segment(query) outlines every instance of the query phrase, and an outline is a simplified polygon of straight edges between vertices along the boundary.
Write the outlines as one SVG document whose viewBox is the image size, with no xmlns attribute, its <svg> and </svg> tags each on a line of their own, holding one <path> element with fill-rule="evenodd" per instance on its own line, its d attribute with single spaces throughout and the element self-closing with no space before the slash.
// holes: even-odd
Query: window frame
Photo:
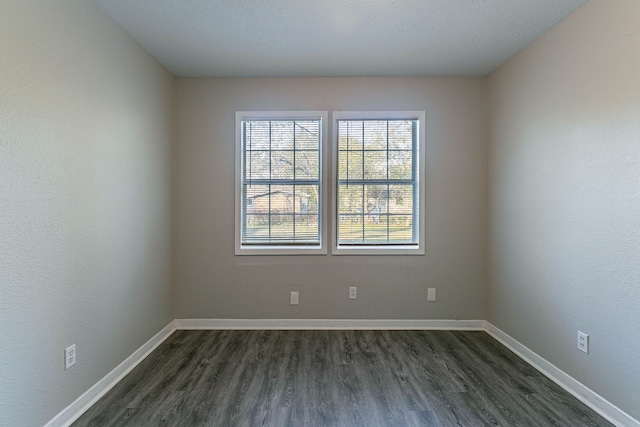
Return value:
<svg viewBox="0 0 640 427">
<path fill-rule="evenodd" d="M 235 118 L 235 213 L 235 255 L 327 255 L 327 235 L 328 195 L 326 179 L 328 175 L 328 151 L 329 145 L 327 141 L 328 111 L 236 111 Z M 242 146 L 242 122 L 246 120 L 320 120 L 319 179 L 320 204 L 318 222 L 320 243 L 316 245 L 283 244 L 277 245 L 247 245 L 242 243 L 242 223 L 244 214 L 242 210 L 242 161 L 243 157 Z"/>
<path fill-rule="evenodd" d="M 426 229 L 425 218 L 425 194 L 426 162 L 425 149 L 426 145 L 425 130 L 425 111 L 333 111 L 332 116 L 332 163 L 333 171 L 332 176 L 333 180 L 332 189 L 332 254 L 339 255 L 425 255 L 425 234 Z M 417 156 L 418 214 L 418 243 L 406 245 L 352 245 L 338 244 L 338 187 L 339 159 L 338 120 L 418 120 Z"/>
</svg>

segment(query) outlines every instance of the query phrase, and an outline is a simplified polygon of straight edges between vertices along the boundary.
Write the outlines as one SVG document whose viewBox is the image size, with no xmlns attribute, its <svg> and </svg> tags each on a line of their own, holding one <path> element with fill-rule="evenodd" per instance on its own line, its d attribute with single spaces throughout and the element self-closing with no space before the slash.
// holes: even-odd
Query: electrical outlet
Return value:
<svg viewBox="0 0 640 427">
<path fill-rule="evenodd" d="M 588 354 L 589 352 L 589 336 L 586 334 L 582 332 L 578 331 L 577 336 L 577 348 L 581 351 Z"/>
<path fill-rule="evenodd" d="M 436 301 L 436 288 L 428 288 L 427 291 L 427 301 L 432 301 L 430 302 Z"/>
<path fill-rule="evenodd" d="M 69 347 L 65 349 L 65 370 L 69 369 L 76 364 L 76 345 L 74 344 Z"/>
<path fill-rule="evenodd" d="M 299 305 L 299 292 L 295 291 L 297 292 L 291 292 L 290 295 L 290 304 L 293 305 Z"/>
<path fill-rule="evenodd" d="M 357 287 L 353 286 L 349 287 L 349 299 L 357 299 Z"/>
</svg>

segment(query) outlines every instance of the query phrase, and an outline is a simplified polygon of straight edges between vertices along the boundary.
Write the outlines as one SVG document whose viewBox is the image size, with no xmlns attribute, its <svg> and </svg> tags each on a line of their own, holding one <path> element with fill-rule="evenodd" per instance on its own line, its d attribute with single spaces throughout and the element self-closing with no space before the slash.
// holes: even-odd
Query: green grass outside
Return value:
<svg viewBox="0 0 640 427">
<path fill-rule="evenodd" d="M 376 240 L 387 241 L 387 224 L 382 224 L 364 223 L 364 233 L 368 240 Z M 357 241 L 362 240 L 362 223 L 352 223 L 348 224 L 343 224 L 341 228 L 341 241 Z M 394 240 L 402 241 L 411 240 L 412 236 L 412 230 L 411 226 L 403 225 L 389 224 L 389 240 Z M 247 236 L 256 238 L 269 236 L 269 227 L 265 224 L 248 224 L 247 229 Z M 279 224 L 271 226 L 271 237 L 284 237 L 291 234 L 293 230 L 293 224 Z M 296 234 L 307 235 L 318 234 L 318 225 L 314 224 L 296 223 Z"/>
</svg>

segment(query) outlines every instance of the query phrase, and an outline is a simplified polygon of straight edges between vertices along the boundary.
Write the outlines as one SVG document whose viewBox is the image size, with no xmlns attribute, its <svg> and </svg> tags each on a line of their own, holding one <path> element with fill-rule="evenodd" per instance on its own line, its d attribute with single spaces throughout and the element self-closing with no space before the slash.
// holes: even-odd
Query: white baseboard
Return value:
<svg viewBox="0 0 640 427">
<path fill-rule="evenodd" d="M 489 322 L 486 322 L 485 331 L 547 377 L 613 424 L 620 427 L 640 427 L 640 422 L 602 397 L 522 344 Z"/>
<path fill-rule="evenodd" d="M 195 329 L 218 330 L 222 329 L 247 330 L 325 330 L 332 329 L 357 330 L 484 330 L 484 320 L 379 320 L 357 319 L 176 319 L 177 330 L 191 330 Z"/>
<path fill-rule="evenodd" d="M 93 386 L 67 407 L 59 413 L 44 426 L 46 427 L 68 427 L 133 369 L 176 330 L 176 321 L 174 320 L 154 336 Z"/>
</svg>

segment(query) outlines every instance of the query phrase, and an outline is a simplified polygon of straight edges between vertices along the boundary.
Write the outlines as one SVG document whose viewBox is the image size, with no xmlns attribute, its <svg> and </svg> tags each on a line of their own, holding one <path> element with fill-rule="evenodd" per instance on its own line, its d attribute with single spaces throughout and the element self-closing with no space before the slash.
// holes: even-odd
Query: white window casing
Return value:
<svg viewBox="0 0 640 427">
<path fill-rule="evenodd" d="M 325 221 L 327 217 L 326 162 L 328 146 L 326 142 L 328 115 L 325 111 L 238 111 L 235 118 L 236 150 L 235 168 L 236 172 L 235 203 L 235 255 L 303 255 L 327 253 L 327 229 Z"/>
<path fill-rule="evenodd" d="M 332 115 L 333 143 L 332 253 L 339 255 L 421 255 L 425 253 L 424 245 L 425 225 L 424 217 L 425 149 L 425 111 L 339 111 Z"/>
</svg>

